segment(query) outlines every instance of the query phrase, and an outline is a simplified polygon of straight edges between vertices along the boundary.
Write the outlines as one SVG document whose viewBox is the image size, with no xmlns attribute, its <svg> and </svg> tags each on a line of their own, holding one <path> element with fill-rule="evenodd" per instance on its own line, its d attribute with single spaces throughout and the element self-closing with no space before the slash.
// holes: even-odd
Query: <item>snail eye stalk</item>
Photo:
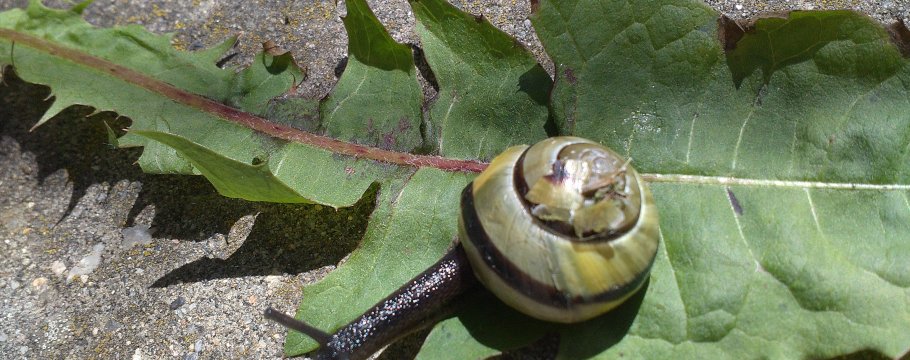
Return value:
<svg viewBox="0 0 910 360">
<path fill-rule="evenodd" d="M 327 344 L 330 339 L 331 335 L 308 324 L 302 321 L 298 320 L 271 307 L 269 307 L 263 311 L 263 316 L 278 323 L 287 328 L 295 330 L 304 334 L 316 341 L 321 345 Z"/>
</svg>

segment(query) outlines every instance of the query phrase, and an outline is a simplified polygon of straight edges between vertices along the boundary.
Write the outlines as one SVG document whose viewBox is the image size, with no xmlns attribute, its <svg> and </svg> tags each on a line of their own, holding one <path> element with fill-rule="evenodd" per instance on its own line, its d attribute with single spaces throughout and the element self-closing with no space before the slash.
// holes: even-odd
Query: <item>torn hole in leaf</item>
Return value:
<svg viewBox="0 0 910 360">
<path fill-rule="evenodd" d="M 538 0 L 530 0 L 531 15 L 532 14 L 538 14 L 538 12 L 540 8 L 540 1 Z"/>
<path fill-rule="evenodd" d="M 228 54 L 223 57 L 219 60 L 217 61 L 215 65 L 219 68 L 224 68 L 227 63 L 237 57 L 240 53 L 238 52 L 235 52 Z"/>
<path fill-rule="evenodd" d="M 756 23 L 761 20 L 773 18 L 788 19 L 790 12 L 768 12 L 749 19 L 735 20 L 723 14 L 718 18 L 718 37 L 725 51 L 731 51 L 736 49 L 737 44 L 743 37 L 747 33 L 754 33 L 756 28 Z"/>
<path fill-rule="evenodd" d="M 718 19 L 718 38 L 726 52 L 734 50 L 738 41 L 743 37 L 745 30 L 738 24 L 736 20 L 730 18 L 722 14 Z"/>
<path fill-rule="evenodd" d="M 297 65 L 290 52 L 284 52 L 279 55 L 273 55 L 269 53 L 270 57 L 263 57 L 263 64 L 268 72 L 273 75 L 278 75 L 283 73 L 291 66 L 301 69 L 301 72 L 305 74 L 305 70 Z M 267 53 L 275 50 L 265 50 Z"/>
<path fill-rule="evenodd" d="M 424 53 L 421 47 L 414 44 L 410 44 L 412 51 L 415 65 L 419 72 L 422 77 L 428 82 L 435 92 L 439 92 L 439 85 L 435 76 L 425 57 Z"/>
<path fill-rule="evenodd" d="M 910 58 L 910 30 L 902 19 L 901 19 L 887 27 L 892 41 L 901 53 L 903 57 Z"/>
<path fill-rule="evenodd" d="M 255 166 L 259 166 L 263 165 L 267 163 L 268 157 L 264 155 L 257 155 L 252 159 L 251 164 L 251 165 Z"/>
</svg>

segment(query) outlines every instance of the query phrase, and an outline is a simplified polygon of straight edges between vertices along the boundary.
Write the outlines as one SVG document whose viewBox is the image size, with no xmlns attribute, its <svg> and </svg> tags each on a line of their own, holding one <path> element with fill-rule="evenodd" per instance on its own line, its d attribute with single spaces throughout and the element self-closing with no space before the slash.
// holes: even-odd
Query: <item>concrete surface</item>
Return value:
<svg viewBox="0 0 910 360">
<path fill-rule="evenodd" d="M 32 133 L 28 129 L 48 106 L 46 88 L 24 84 L 8 72 L 0 88 L 0 358 L 9 359 L 164 359 L 281 358 L 284 329 L 264 321 L 258 313 L 269 303 L 289 312 L 297 306 L 302 285 L 319 279 L 357 245 L 371 207 L 369 196 L 355 208 L 335 211 L 317 206 L 259 204 L 222 198 L 201 177 L 145 175 L 135 165 L 137 150 L 114 150 L 107 147 L 102 121 L 126 124 L 109 112 L 86 118 L 91 109 L 73 108 Z M 328 92 L 336 79 L 336 68 L 345 55 L 346 38 L 340 20 L 344 5 L 329 1 L 289 1 L 193 0 L 133 2 L 106 0 L 95 2 L 85 13 L 90 22 L 100 26 L 139 23 L 156 32 L 176 32 L 175 46 L 194 50 L 216 43 L 231 34 L 242 35 L 234 65 L 248 62 L 263 40 L 271 39 L 291 50 L 309 72 L 300 94 L 319 97 Z M 708 2 L 733 17 L 748 17 L 758 12 L 800 8 L 854 8 L 885 21 L 908 17 L 910 6 L 906 0 L 854 1 L 714 1 Z M 531 48 L 544 63 L 548 62 L 527 20 L 529 7 L 524 1 L 504 0 L 496 1 L 455 1 L 461 8 L 484 16 Z M 370 2 L 397 41 L 416 43 L 413 15 L 404 1 Z M 385 358 L 405 357 L 420 343 L 417 337 Z M 26 4 L 24 0 L 0 0 L 0 10 Z M 320 239 L 332 239 L 334 246 L 326 248 Z M 348 228 L 332 227 L 336 223 L 354 224 Z"/>
</svg>

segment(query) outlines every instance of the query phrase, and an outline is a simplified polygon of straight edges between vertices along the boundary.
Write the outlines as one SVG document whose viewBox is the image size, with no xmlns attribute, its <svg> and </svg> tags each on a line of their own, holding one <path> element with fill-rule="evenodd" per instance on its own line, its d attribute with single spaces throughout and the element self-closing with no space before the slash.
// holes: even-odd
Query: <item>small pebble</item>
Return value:
<svg viewBox="0 0 910 360">
<path fill-rule="evenodd" d="M 104 243 L 97 243 L 92 248 L 91 252 L 86 255 L 74 266 L 70 270 L 67 276 L 67 282 L 69 283 L 73 278 L 78 277 L 85 283 L 87 282 L 87 275 L 92 273 L 100 264 L 102 259 L 102 255 L 105 247 Z"/>
<path fill-rule="evenodd" d="M 32 287 L 38 290 L 43 290 L 46 286 L 48 282 L 48 279 L 44 277 L 38 277 L 32 281 Z"/>
<path fill-rule="evenodd" d="M 55 275 L 60 276 L 65 272 L 66 268 L 66 267 L 63 262 L 58 260 L 53 262 L 50 267 L 51 270 Z"/>
<path fill-rule="evenodd" d="M 107 332 L 113 332 L 119 329 L 119 328 L 123 326 L 119 323 L 113 320 L 109 320 L 105 325 L 104 330 Z"/>
<path fill-rule="evenodd" d="M 122 229 L 121 232 L 123 239 L 121 246 L 123 249 L 127 249 L 137 245 L 144 246 L 152 243 L 154 239 L 152 237 L 150 233 L 150 226 L 139 224 L 132 227 Z"/>
<path fill-rule="evenodd" d="M 171 302 L 169 306 L 171 310 L 176 310 L 178 309 L 185 304 L 185 300 L 182 296 L 178 296 L 175 300 Z"/>
</svg>

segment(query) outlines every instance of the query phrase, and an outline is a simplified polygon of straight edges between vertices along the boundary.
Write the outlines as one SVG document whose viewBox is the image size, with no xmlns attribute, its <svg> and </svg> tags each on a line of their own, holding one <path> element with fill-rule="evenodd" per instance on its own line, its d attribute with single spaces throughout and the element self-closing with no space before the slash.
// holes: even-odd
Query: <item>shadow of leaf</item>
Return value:
<svg viewBox="0 0 910 360">
<path fill-rule="evenodd" d="M 127 119 L 116 117 L 114 113 L 106 112 L 87 117 L 94 112 L 91 108 L 82 106 L 70 107 L 45 124 L 32 131 L 29 130 L 41 117 L 54 100 L 45 100 L 50 94 L 48 87 L 26 83 L 19 79 L 12 70 L 7 69 L 3 72 L 0 87 L 0 134 L 13 138 L 20 146 L 23 152 L 34 154 L 38 167 L 37 177 L 40 182 L 61 169 L 66 171 L 73 188 L 66 210 L 59 220 L 69 215 L 91 185 L 101 183 L 113 184 L 121 180 L 135 181 L 142 176 L 141 170 L 133 164 L 139 157 L 141 149 L 128 149 L 116 150 L 109 145 L 105 125 L 105 121 L 114 128 L 122 128 L 128 123 Z"/>
<path fill-rule="evenodd" d="M 351 207 L 336 210 L 318 205 L 256 203 L 253 207 L 258 213 L 252 229 L 243 244 L 225 259 L 210 257 L 201 258 L 184 265 L 170 272 L 153 283 L 150 287 L 165 287 L 174 284 L 254 275 L 295 274 L 338 263 L 357 246 L 364 233 L 370 213 L 373 209 L 378 186 L 373 186 L 358 203 Z"/>
<path fill-rule="evenodd" d="M 122 180 L 139 181 L 142 189 L 124 217 L 124 226 L 130 226 L 150 206 L 154 211 L 151 226 L 155 237 L 201 242 L 219 234 L 228 234 L 242 217 L 252 214 L 259 214 L 244 243 L 227 258 L 201 258 L 171 271 L 154 283 L 153 288 L 176 283 L 231 277 L 285 273 L 294 274 L 337 263 L 355 248 L 362 236 L 375 201 L 376 185 L 353 207 L 336 210 L 315 205 L 257 203 L 220 196 L 208 181 L 199 176 L 152 175 L 143 173 L 136 164 L 141 148 L 115 149 L 108 144 L 106 122 L 116 129 L 127 127 L 129 120 L 107 111 L 87 118 L 94 111 L 87 107 L 72 107 L 32 132 L 30 128 L 42 115 L 53 100 L 44 101 L 50 92 L 47 87 L 25 83 L 7 69 L 0 84 L 0 134 L 16 141 L 23 151 L 34 154 L 38 169 L 38 179 L 42 180 L 61 169 L 66 171 L 73 188 L 66 211 L 56 221 L 66 218 L 92 185 L 103 183 L 112 184 Z M 327 246 L 326 239 L 331 239 L 335 242 Z"/>
</svg>

